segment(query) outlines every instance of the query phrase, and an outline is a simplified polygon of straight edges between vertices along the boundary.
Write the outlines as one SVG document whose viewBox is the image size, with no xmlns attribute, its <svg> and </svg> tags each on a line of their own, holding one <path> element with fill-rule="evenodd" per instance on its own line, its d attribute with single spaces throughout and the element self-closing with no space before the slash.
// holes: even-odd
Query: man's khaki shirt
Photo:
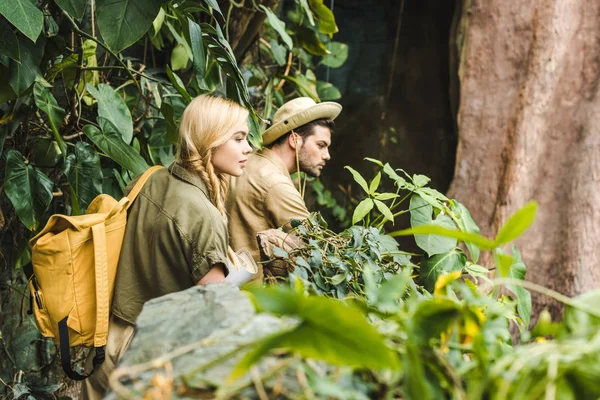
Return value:
<svg viewBox="0 0 600 400">
<path fill-rule="evenodd" d="M 256 262 L 261 261 L 256 236 L 257 232 L 269 229 L 283 227 L 286 231 L 290 229 L 289 221 L 294 218 L 303 219 L 309 215 L 304 202 L 299 192 L 294 186 L 289 173 L 282 160 L 271 149 L 266 148 L 253 154 L 249 158 L 243 175 L 238 178 L 232 178 L 227 207 L 229 215 L 229 230 L 231 241 L 231 247 L 236 251 L 246 247 Z M 254 279 L 262 279 L 263 275 L 262 266 L 258 263 L 259 271 Z"/>
<path fill-rule="evenodd" d="M 216 264 L 227 265 L 228 235 L 224 218 L 209 199 L 208 191 L 203 181 L 198 175 L 188 171 L 176 164 L 155 172 L 146 183 L 130 209 L 118 266 L 112 310 L 116 316 L 134 325 L 145 301 L 192 287 Z"/>
</svg>

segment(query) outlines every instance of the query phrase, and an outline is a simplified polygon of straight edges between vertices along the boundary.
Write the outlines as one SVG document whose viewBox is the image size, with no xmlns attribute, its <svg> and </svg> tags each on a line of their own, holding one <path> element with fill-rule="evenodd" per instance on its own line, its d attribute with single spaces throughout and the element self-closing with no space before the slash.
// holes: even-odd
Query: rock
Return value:
<svg viewBox="0 0 600 400">
<path fill-rule="evenodd" d="M 247 344 L 284 329 L 289 329 L 293 322 L 281 320 L 265 313 L 257 315 L 249 298 L 233 285 L 225 283 L 194 287 L 184 291 L 170 294 L 147 302 L 136 322 L 136 332 L 130 346 L 124 354 L 113 376 L 118 376 L 120 382 L 106 398 L 115 399 L 131 394 L 148 398 L 189 398 L 190 394 L 210 397 L 214 389 L 222 386 L 236 364 L 247 350 Z M 267 370 L 278 363 L 277 358 L 271 357 L 263 360 L 258 366 L 259 370 Z M 238 388 L 252 383 L 248 376 L 235 383 Z"/>
</svg>

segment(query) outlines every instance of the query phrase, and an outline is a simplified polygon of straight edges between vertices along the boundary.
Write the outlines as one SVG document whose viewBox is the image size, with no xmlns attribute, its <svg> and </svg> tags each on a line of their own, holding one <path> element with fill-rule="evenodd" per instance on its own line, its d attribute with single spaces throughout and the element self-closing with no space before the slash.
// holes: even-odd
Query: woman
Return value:
<svg viewBox="0 0 600 400">
<path fill-rule="evenodd" d="M 235 260 L 228 245 L 225 205 L 228 175 L 238 176 L 242 174 L 251 148 L 248 143 L 248 111 L 233 101 L 203 94 L 194 99 L 186 108 L 181 119 L 176 160 L 170 167 L 155 172 L 146 183 L 130 210 L 117 272 L 106 354 L 106 359 L 86 381 L 86 398 L 102 398 L 108 386 L 108 377 L 133 335 L 135 321 L 146 301 L 170 293 L 187 289 L 195 285 L 224 281 L 227 273 L 228 258 Z"/>
</svg>

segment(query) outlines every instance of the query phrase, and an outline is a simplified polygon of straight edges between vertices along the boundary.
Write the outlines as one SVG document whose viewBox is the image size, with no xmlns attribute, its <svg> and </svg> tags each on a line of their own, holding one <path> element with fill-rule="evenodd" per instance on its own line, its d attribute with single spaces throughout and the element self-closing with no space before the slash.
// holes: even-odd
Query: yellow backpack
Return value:
<svg viewBox="0 0 600 400">
<path fill-rule="evenodd" d="M 33 275 L 29 280 L 29 286 L 33 300 L 32 309 L 38 327 L 42 335 L 52 339 L 60 346 L 61 362 L 66 374 L 72 379 L 81 380 L 92 374 L 82 375 L 72 370 L 70 362 L 70 347 L 76 346 L 95 347 L 94 368 L 104 361 L 104 347 L 107 341 L 109 317 L 117 266 L 127 221 L 127 211 L 152 173 L 163 167 L 155 166 L 148 169 L 141 177 L 128 195 L 119 201 L 106 194 L 99 195 L 90 204 L 85 215 L 76 216 L 52 215 L 43 230 L 31 239 Z"/>
</svg>

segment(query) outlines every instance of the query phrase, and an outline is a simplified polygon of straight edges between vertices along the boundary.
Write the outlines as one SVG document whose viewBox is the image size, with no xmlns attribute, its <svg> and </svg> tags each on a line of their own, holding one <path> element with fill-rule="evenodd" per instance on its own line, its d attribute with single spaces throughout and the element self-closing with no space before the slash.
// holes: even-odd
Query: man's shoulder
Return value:
<svg viewBox="0 0 600 400">
<path fill-rule="evenodd" d="M 246 169 L 243 175 L 238 179 L 250 181 L 268 189 L 275 185 L 285 183 L 292 184 L 289 174 L 283 173 L 280 167 L 273 160 L 262 153 L 258 152 L 253 154 L 249 157 Z"/>
</svg>

